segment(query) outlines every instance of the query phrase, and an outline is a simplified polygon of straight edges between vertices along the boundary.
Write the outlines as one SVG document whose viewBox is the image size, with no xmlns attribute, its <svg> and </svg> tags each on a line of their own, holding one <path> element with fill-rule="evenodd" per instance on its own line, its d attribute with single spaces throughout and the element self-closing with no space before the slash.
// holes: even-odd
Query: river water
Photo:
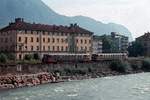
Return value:
<svg viewBox="0 0 150 100">
<path fill-rule="evenodd" d="M 123 76 L 107 77 L 103 78 L 86 80 L 69 82 L 53 84 L 49 84 L 37 86 L 36 87 L 24 88 L 15 89 L 11 90 L 3 91 L 0 92 L 0 100 L 150 100 L 150 73 L 142 73 L 140 74 L 129 75 Z"/>
</svg>

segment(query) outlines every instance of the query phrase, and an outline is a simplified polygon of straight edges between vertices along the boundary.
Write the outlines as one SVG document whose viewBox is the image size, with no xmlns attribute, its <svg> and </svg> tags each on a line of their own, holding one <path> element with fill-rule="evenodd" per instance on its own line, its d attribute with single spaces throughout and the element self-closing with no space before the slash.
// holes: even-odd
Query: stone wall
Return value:
<svg viewBox="0 0 150 100">
<path fill-rule="evenodd" d="M 62 72 L 65 72 L 63 71 L 67 69 L 72 70 L 79 70 L 88 71 L 89 69 L 93 71 L 101 71 L 107 69 L 109 65 L 109 62 L 100 62 L 98 63 L 67 63 L 51 64 L 33 64 L 35 65 L 28 64 L 24 64 L 18 65 L 20 64 L 14 65 L 0 65 L 0 73 L 1 75 L 10 74 L 10 73 L 13 74 L 25 74 L 29 73 L 30 74 L 34 74 L 42 72 L 53 72 L 58 71 L 62 73 L 62 74 L 66 74 Z"/>
</svg>

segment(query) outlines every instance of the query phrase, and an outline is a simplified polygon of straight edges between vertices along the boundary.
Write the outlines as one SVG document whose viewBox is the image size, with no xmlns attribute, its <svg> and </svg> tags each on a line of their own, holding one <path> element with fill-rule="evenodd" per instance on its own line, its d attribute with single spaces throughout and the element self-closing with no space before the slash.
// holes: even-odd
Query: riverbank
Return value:
<svg viewBox="0 0 150 100">
<path fill-rule="evenodd" d="M 97 78 L 111 76 L 122 75 L 133 74 L 142 72 L 142 71 L 126 73 L 121 73 L 110 71 L 112 72 L 106 72 L 93 74 L 79 75 L 65 76 L 61 76 L 58 74 L 44 72 L 44 73 L 31 74 L 17 75 L 10 75 L 12 74 L 2 76 L 1 74 L 0 79 L 0 90 L 11 89 L 25 87 L 29 87 L 38 85 L 43 84 L 52 83 L 56 83 L 65 82 L 73 80 L 81 80 L 86 79 Z"/>
<path fill-rule="evenodd" d="M 136 60 L 130 60 L 132 61 L 117 62 L 103 61 L 99 62 L 81 63 L 68 63 L 48 64 L 29 64 L 5 65 L 0 65 L 0 89 L 7 89 L 23 87 L 27 87 L 39 85 L 41 84 L 52 83 L 64 82 L 72 80 L 80 80 L 94 78 L 98 78 L 103 77 L 120 75 L 131 74 L 139 73 L 147 71 L 148 70 L 143 69 L 142 66 L 142 61 Z"/>
</svg>

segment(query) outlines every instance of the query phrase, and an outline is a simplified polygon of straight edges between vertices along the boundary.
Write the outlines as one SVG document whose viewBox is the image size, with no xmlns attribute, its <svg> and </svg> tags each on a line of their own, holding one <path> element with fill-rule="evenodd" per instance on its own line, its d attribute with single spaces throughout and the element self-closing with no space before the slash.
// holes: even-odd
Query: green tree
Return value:
<svg viewBox="0 0 150 100">
<path fill-rule="evenodd" d="M 24 60 L 26 60 L 30 61 L 33 57 L 31 54 L 26 54 L 24 58 Z"/>
<path fill-rule="evenodd" d="M 105 53 L 118 52 L 117 49 L 117 48 L 114 42 L 110 36 L 108 36 L 104 35 L 103 37 L 102 35 L 103 48 L 103 52 Z"/>
<path fill-rule="evenodd" d="M 150 72 L 150 58 L 147 58 L 143 60 L 142 63 L 142 69 L 145 71 Z"/>
<path fill-rule="evenodd" d="M 136 42 L 132 42 L 132 45 L 128 47 L 128 52 L 130 57 L 132 57 L 143 56 L 144 54 L 144 47 L 140 44 L 142 43 Z"/>
<path fill-rule="evenodd" d="M 110 66 L 110 69 L 114 71 L 121 72 L 119 73 L 124 73 L 130 70 L 131 70 L 131 68 L 128 62 L 125 62 L 118 60 L 117 61 L 113 61 Z"/>
<path fill-rule="evenodd" d="M 38 60 L 41 58 L 39 57 L 38 53 L 34 53 L 36 54 L 33 54 L 33 59 Z"/>
<path fill-rule="evenodd" d="M 7 56 L 3 53 L 1 53 L 0 56 L 0 62 L 2 63 L 6 63 L 7 61 Z"/>
<path fill-rule="evenodd" d="M 6 54 L 8 59 L 9 60 L 15 60 L 15 55 L 12 53 L 8 53 Z"/>
</svg>

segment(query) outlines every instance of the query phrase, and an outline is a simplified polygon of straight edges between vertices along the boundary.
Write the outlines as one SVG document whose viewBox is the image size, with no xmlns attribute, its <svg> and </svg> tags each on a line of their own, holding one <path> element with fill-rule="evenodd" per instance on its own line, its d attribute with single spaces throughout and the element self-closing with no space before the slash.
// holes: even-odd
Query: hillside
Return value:
<svg viewBox="0 0 150 100">
<path fill-rule="evenodd" d="M 0 27 L 2 27 L 6 25 L 11 21 L 12 21 L 17 17 L 21 17 L 28 21 L 32 22 L 41 23 L 45 24 L 68 25 L 71 23 L 79 23 L 77 24 L 95 33 L 96 34 L 100 35 L 105 34 L 110 34 L 110 32 L 115 31 L 115 32 L 119 32 L 129 37 L 131 41 L 132 37 L 131 33 L 128 29 L 121 25 L 113 23 L 105 24 L 99 21 L 97 21 L 88 17 L 82 16 L 69 17 L 61 15 L 57 13 L 50 8 L 40 0 L 1 0 L 0 3 Z"/>
</svg>

